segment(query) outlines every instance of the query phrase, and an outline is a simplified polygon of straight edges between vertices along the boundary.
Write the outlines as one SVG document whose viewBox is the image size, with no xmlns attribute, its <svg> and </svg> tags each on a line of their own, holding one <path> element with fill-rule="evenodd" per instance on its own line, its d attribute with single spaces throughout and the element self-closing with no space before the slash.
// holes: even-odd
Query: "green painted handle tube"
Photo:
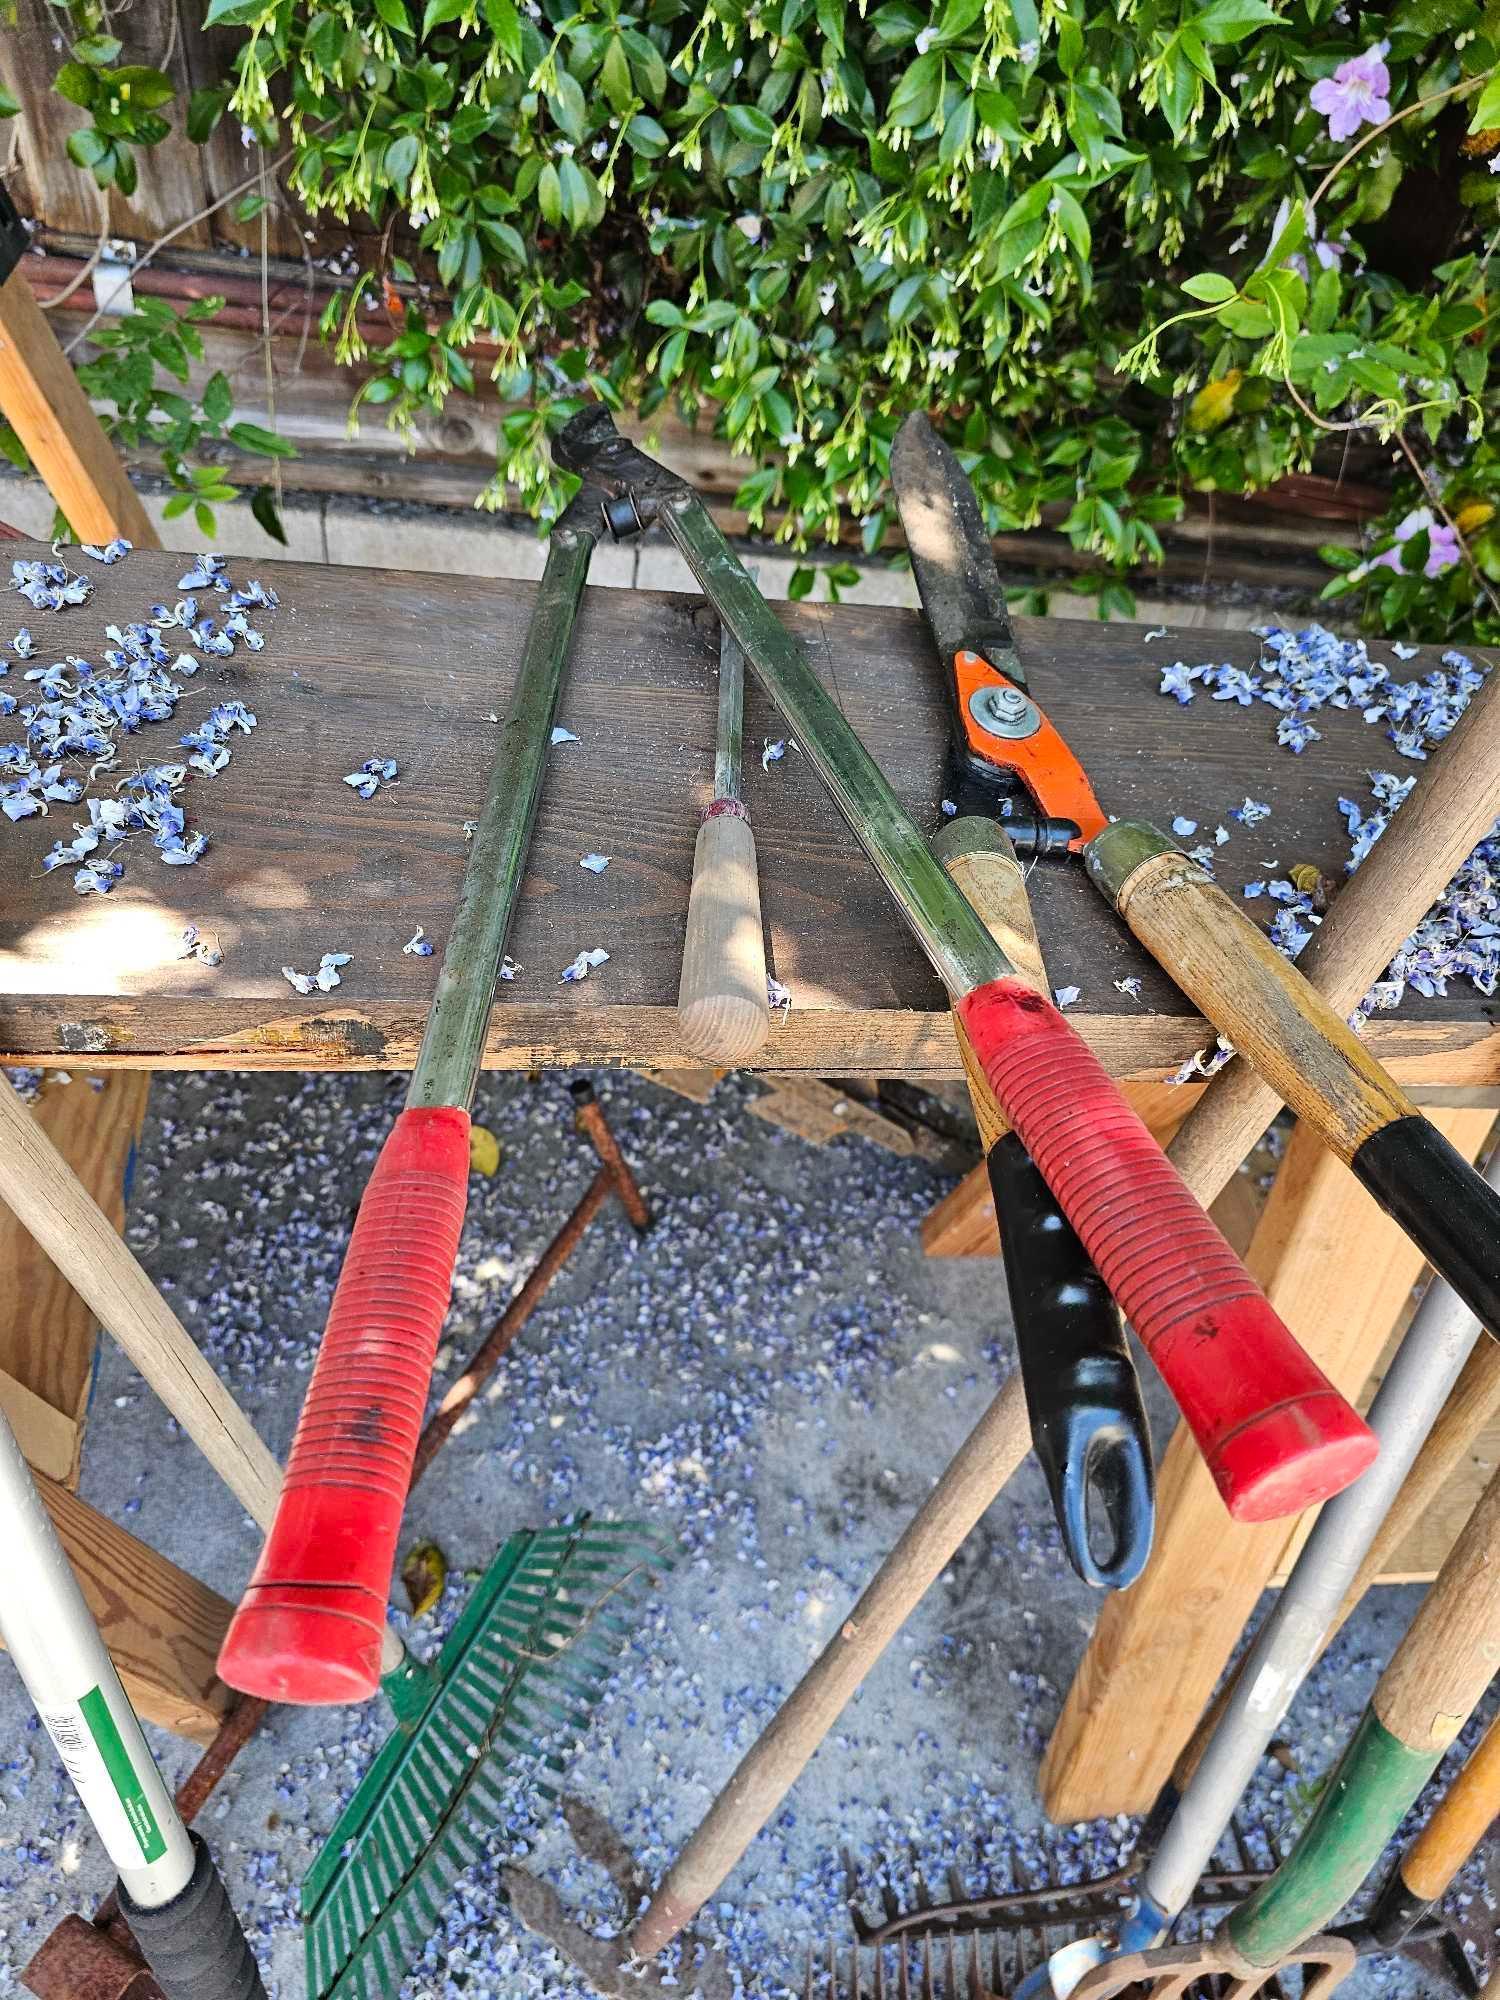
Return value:
<svg viewBox="0 0 1500 2000">
<path fill-rule="evenodd" d="M 1290 1955 L 1303 1940 L 1322 1929 L 1364 1881 L 1444 1753 L 1409 1749 L 1383 1725 L 1371 1706 L 1366 1711 L 1291 1855 L 1264 1885 L 1235 1909 L 1225 1927 L 1228 1940 L 1253 1967 L 1272 1967 Z"/>
</svg>

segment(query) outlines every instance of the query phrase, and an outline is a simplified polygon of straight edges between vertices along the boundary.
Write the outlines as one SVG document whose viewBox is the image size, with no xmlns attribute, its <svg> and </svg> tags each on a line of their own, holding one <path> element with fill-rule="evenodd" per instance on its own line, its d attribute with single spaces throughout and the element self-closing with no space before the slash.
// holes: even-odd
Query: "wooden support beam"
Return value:
<svg viewBox="0 0 1500 2000">
<path fill-rule="evenodd" d="M 6 1280 L 0 1299 L 0 1401 L 33 1468 L 69 1486 L 76 1486 L 82 1430 L 95 1367 L 97 1332 L 94 1316 L 10 1209 L 0 1202 L 0 1269 Z M 145 1116 L 150 1080 L 148 1072 L 111 1075 L 97 1091 L 80 1071 L 67 1086 L 47 1081 L 31 1113 L 117 1230 L 123 1227 L 129 1162 Z"/>
<path fill-rule="evenodd" d="M 224 1599 L 50 1479 L 38 1475 L 37 1484 L 132 1703 L 141 1717 L 200 1744 L 209 1742 L 235 1697 L 217 1677 L 214 1663 L 233 1607 Z"/>
<path fill-rule="evenodd" d="M 1137 1585 L 1106 1600 L 1042 1762 L 1039 1784 L 1048 1816 L 1059 1823 L 1148 1809 L 1169 1776 L 1289 1538 L 1286 1521 L 1247 1527 L 1230 1522 L 1186 1427 L 1179 1426 L 1159 1467 L 1157 1550 Z M 1356 1397 L 1375 1364 L 1423 1266 L 1420 1253 L 1307 1127 L 1297 1126 L 1250 1248 L 1248 1265 L 1297 1337 L 1345 1394 Z M 1435 1122 L 1468 1159 L 1475 1156 L 1492 1127 L 1492 1113 L 1468 1110 L 1433 1113 Z"/>
<path fill-rule="evenodd" d="M 123 466 L 19 268 L 0 284 L 0 406 L 78 540 L 99 544 L 122 535 L 138 547 L 157 548 L 160 542 Z"/>
</svg>

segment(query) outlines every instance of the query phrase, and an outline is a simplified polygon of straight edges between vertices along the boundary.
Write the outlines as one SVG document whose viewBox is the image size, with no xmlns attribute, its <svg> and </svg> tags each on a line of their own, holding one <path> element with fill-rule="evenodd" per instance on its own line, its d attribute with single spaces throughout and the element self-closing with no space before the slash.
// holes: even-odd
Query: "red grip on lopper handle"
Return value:
<svg viewBox="0 0 1500 2000">
<path fill-rule="evenodd" d="M 1007 977 L 971 991 L 956 1007 L 994 1094 L 1174 1395 L 1232 1517 L 1249 1523 L 1296 1513 L 1350 1485 L 1377 1454 L 1375 1435 L 1300 1347 L 1086 1044 L 1047 999 L 1019 980 Z"/>
<path fill-rule="evenodd" d="M 399 1530 L 429 1391 L 438 1338 L 449 1304 L 467 1197 L 470 1118 L 455 1106 L 404 1109 L 382 1149 L 361 1202 L 295 1436 L 274 1521 L 249 1586 L 228 1628 L 218 1659 L 219 1676 L 234 1688 L 280 1703 L 340 1703 L 369 1698 L 378 1686 L 386 1610 Z"/>
</svg>

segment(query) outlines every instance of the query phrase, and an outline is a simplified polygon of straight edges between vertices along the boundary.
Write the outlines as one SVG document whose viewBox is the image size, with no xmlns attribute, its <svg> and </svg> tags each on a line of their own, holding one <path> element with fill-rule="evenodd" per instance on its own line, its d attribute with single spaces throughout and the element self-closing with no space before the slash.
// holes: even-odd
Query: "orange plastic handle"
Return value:
<svg viewBox="0 0 1500 2000">
<path fill-rule="evenodd" d="M 1001 739 L 982 728 L 970 708 L 971 697 L 982 688 L 1018 688 L 1016 683 L 978 654 L 964 649 L 955 655 L 954 664 L 959 710 L 967 746 L 972 755 L 998 768 L 1011 770 L 1022 780 L 1043 815 L 1071 820 L 1080 827 L 1079 835 L 1068 843 L 1069 851 L 1078 852 L 1109 823 L 1078 760 L 1040 706 L 1028 695 L 1040 719 L 1038 730 L 1023 739 Z"/>
</svg>

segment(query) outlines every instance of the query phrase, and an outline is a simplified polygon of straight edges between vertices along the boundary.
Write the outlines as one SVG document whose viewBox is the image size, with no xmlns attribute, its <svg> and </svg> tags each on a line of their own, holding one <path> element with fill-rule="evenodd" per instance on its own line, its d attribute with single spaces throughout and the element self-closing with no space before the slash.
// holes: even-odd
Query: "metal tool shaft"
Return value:
<svg viewBox="0 0 1500 2000">
<path fill-rule="evenodd" d="M 586 527 L 560 524 L 554 530 L 529 627 L 512 705 L 504 726 L 463 881 L 461 896 L 443 957 L 433 1002 L 405 1101 L 409 1108 L 448 1105 L 469 1109 L 477 1085 L 491 1008 L 511 918 L 519 895 L 531 833 L 540 796 L 570 636 L 597 536 Z"/>
<path fill-rule="evenodd" d="M 780 622 L 695 495 L 675 492 L 660 506 L 658 517 L 776 705 L 860 840 L 940 978 L 955 997 L 1012 973 L 1013 969 L 965 897 L 949 879 L 875 763 L 810 666 L 799 644 Z"/>
<path fill-rule="evenodd" d="M 742 754 L 744 673 L 744 653 L 730 631 L 721 624 L 720 637 L 714 799 L 732 799 L 739 797 Z"/>
</svg>

